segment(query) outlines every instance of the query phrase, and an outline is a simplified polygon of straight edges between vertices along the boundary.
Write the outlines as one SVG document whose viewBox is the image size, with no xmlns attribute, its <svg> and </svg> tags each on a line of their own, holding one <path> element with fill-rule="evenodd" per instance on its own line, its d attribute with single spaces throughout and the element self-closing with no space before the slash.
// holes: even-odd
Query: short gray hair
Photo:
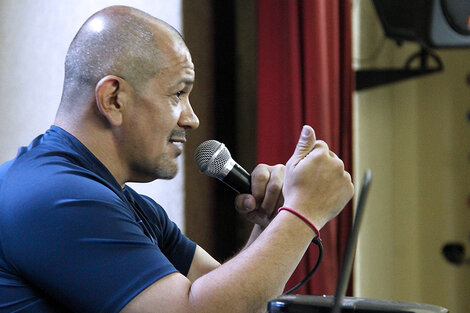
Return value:
<svg viewBox="0 0 470 313">
<path fill-rule="evenodd" d="M 154 34 L 155 28 L 153 23 L 158 22 L 170 26 L 162 21 L 155 18 L 144 12 L 132 8 L 119 6 L 107 8 L 91 16 L 80 29 L 73 40 L 66 55 L 63 99 L 71 100 L 86 88 L 94 88 L 100 79 L 108 75 L 115 75 L 127 80 L 137 91 L 150 78 L 157 74 L 162 65 L 161 56 Z"/>
</svg>

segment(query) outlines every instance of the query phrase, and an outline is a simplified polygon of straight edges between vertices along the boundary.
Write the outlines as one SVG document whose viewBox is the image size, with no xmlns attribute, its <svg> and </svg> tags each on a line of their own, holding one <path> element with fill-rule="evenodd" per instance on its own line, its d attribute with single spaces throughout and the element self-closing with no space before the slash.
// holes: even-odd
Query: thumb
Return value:
<svg viewBox="0 0 470 313">
<path fill-rule="evenodd" d="M 315 144 L 316 139 L 314 130 L 309 125 L 304 125 L 299 139 L 294 152 L 290 160 L 290 161 L 294 166 L 298 164 L 307 154 L 311 152 Z"/>
</svg>

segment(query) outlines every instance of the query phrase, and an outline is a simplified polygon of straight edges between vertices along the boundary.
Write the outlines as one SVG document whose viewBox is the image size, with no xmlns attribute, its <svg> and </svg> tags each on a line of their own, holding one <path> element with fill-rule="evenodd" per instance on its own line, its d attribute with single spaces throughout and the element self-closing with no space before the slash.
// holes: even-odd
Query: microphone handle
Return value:
<svg viewBox="0 0 470 313">
<path fill-rule="evenodd" d="M 234 190 L 239 193 L 247 194 L 251 194 L 251 175 L 243 168 L 235 162 L 232 169 L 222 180 L 223 182 Z"/>
</svg>

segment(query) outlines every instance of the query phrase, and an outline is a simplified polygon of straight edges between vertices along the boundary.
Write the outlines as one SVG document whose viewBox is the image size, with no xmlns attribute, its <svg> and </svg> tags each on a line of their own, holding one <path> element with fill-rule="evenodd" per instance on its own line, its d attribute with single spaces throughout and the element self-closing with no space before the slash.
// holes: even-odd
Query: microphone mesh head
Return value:
<svg viewBox="0 0 470 313">
<path fill-rule="evenodd" d="M 228 150 L 225 145 L 215 140 L 207 140 L 199 145 L 195 152 L 194 157 L 196 164 L 201 172 L 209 176 L 216 177 L 223 169 L 225 165 L 231 158 L 230 152 Z"/>
</svg>

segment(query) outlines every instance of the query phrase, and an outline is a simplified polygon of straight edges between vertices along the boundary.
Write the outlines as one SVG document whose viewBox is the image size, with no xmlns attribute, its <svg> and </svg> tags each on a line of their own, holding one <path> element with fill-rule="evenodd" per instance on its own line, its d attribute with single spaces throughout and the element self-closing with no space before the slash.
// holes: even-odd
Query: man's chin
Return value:
<svg viewBox="0 0 470 313">
<path fill-rule="evenodd" d="M 155 168 L 151 171 L 141 169 L 141 170 L 135 173 L 134 177 L 129 181 L 142 183 L 151 182 L 157 179 L 161 179 L 168 180 L 173 179 L 177 175 L 178 169 L 176 162 L 173 164 L 167 164 L 164 166 L 160 166 Z"/>
<path fill-rule="evenodd" d="M 163 167 L 158 167 L 155 172 L 156 176 L 155 180 L 156 179 L 163 179 L 168 180 L 172 179 L 176 176 L 178 171 L 178 167 L 175 160 L 174 164 L 165 166 Z"/>
<path fill-rule="evenodd" d="M 156 179 L 170 180 L 174 178 L 175 178 L 177 173 L 173 173 L 175 174 L 159 175 Z"/>
</svg>

